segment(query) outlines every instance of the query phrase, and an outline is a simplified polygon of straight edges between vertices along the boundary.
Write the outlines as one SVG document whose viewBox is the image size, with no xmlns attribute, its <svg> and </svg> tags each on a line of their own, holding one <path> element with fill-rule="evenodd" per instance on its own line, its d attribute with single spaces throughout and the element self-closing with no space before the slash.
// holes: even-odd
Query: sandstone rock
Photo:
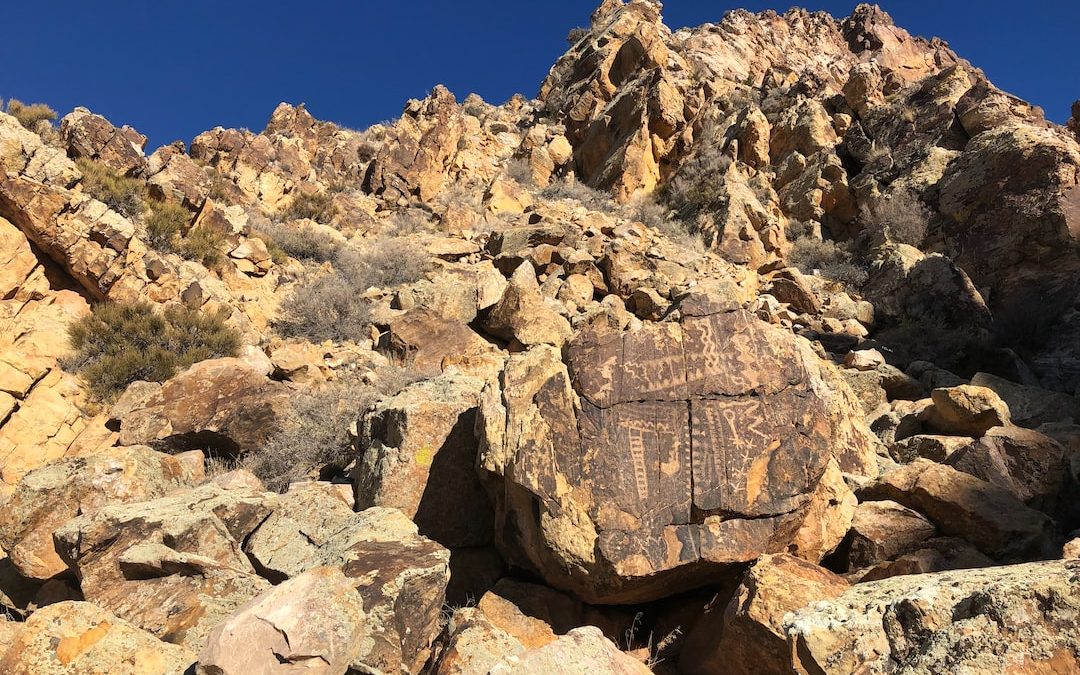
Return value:
<svg viewBox="0 0 1080 675">
<path fill-rule="evenodd" d="M 652 672 L 638 660 L 622 652 L 595 627 L 584 627 L 575 629 L 550 644 L 515 655 L 507 656 L 489 672 L 511 675 L 522 675 L 544 672 L 559 672 L 568 675 L 647 675 Z"/>
<path fill-rule="evenodd" d="M 950 455 L 946 461 L 949 465 L 1006 489 L 1026 505 L 1052 514 L 1061 494 L 1066 470 L 1064 449 L 1053 439 L 1036 431 L 1013 426 L 1001 426 L 990 428 L 982 438 Z"/>
<path fill-rule="evenodd" d="M 731 600 L 726 606 L 710 609 L 693 629 L 679 663 L 680 671 L 693 674 L 744 674 L 789 672 L 789 656 L 783 622 L 787 614 L 815 602 L 826 601 L 844 593 L 849 586 L 842 578 L 815 565 L 785 554 L 763 556 L 747 572 Z"/>
<path fill-rule="evenodd" d="M 183 675 L 195 660 L 194 655 L 182 647 L 162 642 L 150 634 L 89 603 L 81 602 L 62 602 L 39 610 L 30 617 L 17 637 L 0 660 L 0 670 L 11 675 L 77 675 L 85 673 L 107 673 L 119 675 Z"/>
<path fill-rule="evenodd" d="M 201 650 L 211 629 L 243 604 L 269 587 L 269 583 L 257 575 L 240 545 L 272 510 L 270 495 L 238 490 L 228 491 L 209 485 L 140 503 L 109 505 L 73 519 L 55 532 L 56 550 L 76 573 L 86 599 L 164 640 Z"/>
<path fill-rule="evenodd" d="M 199 658 L 197 672 L 206 675 L 251 675 L 295 672 L 299 670 L 316 675 L 344 673 L 362 650 L 365 619 L 362 601 L 353 584 L 340 570 L 328 567 L 318 567 L 287 581 L 260 595 L 217 626 L 210 634 Z"/>
<path fill-rule="evenodd" d="M 360 509 L 381 506 L 399 509 L 417 524 L 420 533 L 448 547 L 482 546 L 491 542 L 493 523 L 491 507 L 476 471 L 477 449 L 473 428 L 483 381 L 461 374 L 447 374 L 437 378 L 412 385 L 363 415 L 356 445 L 360 456 L 356 469 L 356 492 Z"/>
<path fill-rule="evenodd" d="M 389 354 L 406 362 L 421 373 L 436 373 L 452 367 L 463 373 L 487 380 L 494 378 L 502 367 L 503 358 L 498 349 L 463 323 L 445 319 L 432 310 L 422 308 L 410 311 L 390 323 L 388 334 L 385 339 L 385 349 Z"/>
<path fill-rule="evenodd" d="M 397 510 L 373 507 L 358 514 L 324 490 L 305 488 L 282 496 L 271 513 L 248 537 L 243 548 L 262 572 L 275 580 L 295 577 L 319 566 L 330 566 L 342 569 L 362 598 L 365 615 L 363 648 L 353 661 L 353 667 L 384 672 L 418 672 L 430 654 L 431 643 L 439 632 L 439 618 L 449 577 L 449 553 L 437 543 L 418 535 L 416 526 Z"/>
<path fill-rule="evenodd" d="M 235 455 L 257 450 L 280 425 L 284 408 L 290 397 L 289 390 L 238 358 L 222 358 L 200 362 L 162 384 L 142 383 L 130 387 L 114 406 L 110 416 L 118 422 L 121 443 L 126 445 L 143 444 L 179 450 L 195 447 L 208 448 L 219 453 Z"/>
<path fill-rule="evenodd" d="M 858 579 L 859 583 L 912 574 L 923 574 L 954 570 L 993 567 L 995 564 L 993 560 L 980 552 L 968 542 L 954 537 L 936 537 L 927 540 L 916 549 L 890 560 L 881 562 L 866 569 L 854 572 L 848 575 L 852 580 Z"/>
<path fill-rule="evenodd" d="M 948 463 L 950 457 L 974 443 L 975 439 L 959 436 L 924 435 L 920 433 L 889 444 L 889 454 L 896 462 L 907 463 L 922 458 L 941 463 Z"/>
<path fill-rule="evenodd" d="M 521 643 L 489 622 L 481 611 L 475 608 L 462 608 L 453 613 L 447 627 L 448 640 L 433 671 L 437 675 L 470 675 L 474 673 L 488 673 L 504 658 L 521 654 L 525 649 Z"/>
<path fill-rule="evenodd" d="M 20 573 L 29 578 L 44 581 L 67 570 L 67 566 L 55 552 L 52 533 L 71 519 L 111 503 L 148 501 L 197 479 L 192 471 L 175 458 L 141 447 L 109 448 L 91 456 L 61 459 L 30 472 L 21 479 L 10 499 L 0 507 L 0 543 Z"/>
<path fill-rule="evenodd" d="M 60 120 L 60 137 L 66 146 L 70 157 L 86 158 L 100 162 L 118 174 L 125 175 L 135 174 L 143 169 L 147 163 L 144 153 L 147 138 L 128 126 L 117 128 L 105 118 L 80 107 Z"/>
<path fill-rule="evenodd" d="M 702 582 L 695 576 L 714 566 L 748 561 L 791 544 L 808 519 L 815 493 L 833 457 L 841 471 L 867 474 L 874 470 L 872 439 L 855 414 L 850 393 L 804 343 L 741 312 L 692 317 L 684 314 L 683 324 L 646 324 L 637 331 L 621 332 L 599 326 L 580 334 L 566 349 L 568 365 L 554 349 L 540 347 L 511 358 L 503 374 L 501 390 L 489 387 L 480 402 L 481 466 L 499 480 L 493 483 L 500 546 L 511 562 L 538 571 L 552 584 L 592 602 L 630 602 L 673 592 L 664 579 L 686 589 Z M 811 547 L 821 555 L 835 547 L 848 525 L 833 529 L 835 541 Z"/>
<path fill-rule="evenodd" d="M 923 514 L 944 534 L 963 538 L 994 559 L 1010 562 L 1050 557 L 1052 523 L 1048 517 L 1026 506 L 1004 489 L 949 467 L 924 460 L 918 460 L 885 473 L 877 482 L 859 490 L 860 500 L 892 500 Z"/>
<path fill-rule="evenodd" d="M 846 367 L 861 371 L 873 370 L 885 364 L 884 358 L 878 350 L 874 349 L 869 349 L 849 352 L 844 359 L 844 364 Z"/>
<path fill-rule="evenodd" d="M 0 218 L 0 300 L 4 300 L 14 297 L 24 283 L 39 264 L 29 245 L 28 241 L 21 231 L 5 219 Z"/>
<path fill-rule="evenodd" d="M 857 506 L 849 533 L 844 545 L 849 570 L 867 567 L 889 560 L 918 548 L 922 543 L 936 534 L 936 527 L 920 514 L 895 502 L 886 500 L 863 502 Z"/>
<path fill-rule="evenodd" d="M 943 433 L 964 436 L 981 437 L 992 428 L 1005 425 L 1010 422 L 1009 410 L 1006 404 L 990 389 L 968 385 L 961 385 L 956 387 L 936 389 L 930 393 L 934 404 L 927 412 L 927 419 L 929 423 Z"/>
<path fill-rule="evenodd" d="M 507 340 L 515 340 L 523 345 L 550 344 L 560 348 L 572 335 L 569 322 L 546 304 L 541 294 L 532 265 L 524 262 L 514 272 L 501 300 L 492 308 L 485 324 L 486 330 L 497 337 Z"/>
<path fill-rule="evenodd" d="M 13 173 L 22 174 L 33 180 L 45 183 L 55 184 L 61 187 L 69 187 L 80 178 L 81 174 L 62 148 L 55 147 L 44 143 L 38 135 L 28 130 L 14 117 L 0 112 L 0 163 L 5 173 Z"/>
<path fill-rule="evenodd" d="M 182 144 L 161 147 L 149 157 L 146 168 L 147 182 L 150 191 L 157 199 L 177 199 L 193 209 L 201 208 L 213 185 L 210 175 L 184 152 Z M 234 186 L 231 182 L 219 179 L 217 183 L 220 190 L 224 185 Z"/>
<path fill-rule="evenodd" d="M 1080 660 L 1069 642 L 1071 617 L 1078 607 L 1077 585 L 1069 581 L 1080 569 L 1077 561 L 1057 561 L 978 570 L 900 577 L 853 586 L 838 598 L 814 604 L 795 613 L 784 622 L 796 672 L 843 673 L 888 673 L 900 668 L 912 672 L 1068 672 L 1080 666 Z M 1056 598 L 1051 604 L 1044 601 L 1046 597 Z"/>
</svg>

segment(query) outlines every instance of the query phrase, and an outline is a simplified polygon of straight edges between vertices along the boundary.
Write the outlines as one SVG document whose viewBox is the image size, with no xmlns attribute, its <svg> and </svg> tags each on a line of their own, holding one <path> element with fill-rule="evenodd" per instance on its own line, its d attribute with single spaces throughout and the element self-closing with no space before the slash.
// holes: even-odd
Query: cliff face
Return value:
<svg viewBox="0 0 1080 675">
<path fill-rule="evenodd" d="M 157 663 L 131 672 L 350 672 L 649 672 L 884 672 L 969 667 L 1070 672 L 1078 667 L 1074 571 L 1080 478 L 1080 313 L 1080 155 L 1075 118 L 1064 128 L 1045 121 L 1042 111 L 998 89 L 943 42 L 910 36 L 878 8 L 862 4 L 844 20 L 809 12 L 729 12 L 718 23 L 672 32 L 657 2 L 605 0 L 530 100 L 519 95 L 498 106 L 437 87 L 391 122 L 358 132 L 314 119 L 303 106 L 279 105 L 262 132 L 217 128 L 145 155 L 145 136 L 79 107 L 54 126 L 0 113 L 0 541 L 0 603 L 17 621 L 0 622 L 0 670 L 7 672 L 125 672 L 118 663 Z"/>
</svg>

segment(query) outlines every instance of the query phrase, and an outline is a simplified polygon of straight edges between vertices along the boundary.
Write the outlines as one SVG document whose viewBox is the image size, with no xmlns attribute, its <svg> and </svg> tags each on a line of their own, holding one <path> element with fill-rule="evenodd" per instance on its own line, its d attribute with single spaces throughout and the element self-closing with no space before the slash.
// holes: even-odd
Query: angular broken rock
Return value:
<svg viewBox="0 0 1080 675">
<path fill-rule="evenodd" d="M 544 301 L 540 290 L 532 264 L 526 260 L 515 270 L 501 300 L 492 308 L 484 326 L 489 333 L 505 340 L 515 340 L 523 345 L 550 344 L 560 348 L 571 336 L 571 328 L 569 322 Z"/>
<path fill-rule="evenodd" d="M 749 569 L 730 602 L 724 607 L 711 608 L 695 626 L 680 659 L 681 672 L 697 675 L 746 675 L 787 672 L 790 658 L 783 626 L 785 615 L 815 602 L 830 599 L 842 594 L 850 586 L 844 579 L 820 567 L 786 554 L 763 556 Z"/>
<path fill-rule="evenodd" d="M 440 631 L 439 621 L 449 578 L 449 552 L 434 541 L 418 535 L 417 526 L 398 510 L 375 507 L 356 514 L 339 499 L 323 490 L 303 488 L 280 497 L 271 513 L 248 538 L 244 549 L 261 572 L 274 580 L 293 578 L 319 566 L 330 566 L 344 570 L 362 600 L 365 612 L 364 647 L 354 659 L 354 667 L 379 672 L 417 672 L 429 657 L 431 644 Z"/>
<path fill-rule="evenodd" d="M 479 673 L 489 673 L 495 665 L 505 658 L 525 652 L 525 647 L 515 638 L 491 623 L 479 609 L 466 607 L 455 611 L 447 625 L 447 641 L 434 668 L 435 675 L 473 675 Z"/>
<path fill-rule="evenodd" d="M 144 152 L 147 138 L 128 126 L 117 128 L 101 115 L 94 114 L 85 108 L 79 107 L 62 119 L 60 123 L 60 136 L 66 147 L 70 156 L 98 161 L 116 173 L 123 175 L 135 174 L 146 166 L 147 161 Z"/>
<path fill-rule="evenodd" d="M 859 498 L 865 500 L 891 500 L 925 515 L 942 533 L 966 539 L 988 556 L 1003 562 L 1013 562 L 1051 557 L 1055 553 L 1052 541 L 1053 523 L 1049 517 L 1025 505 L 1004 489 L 947 466 L 920 459 L 887 472 L 876 481 L 859 490 Z"/>
<path fill-rule="evenodd" d="M 109 505 L 73 519 L 55 532 L 56 550 L 77 575 L 85 598 L 166 641 L 201 650 L 211 629 L 241 606 L 271 585 L 257 574 L 240 545 L 271 512 L 274 496 L 247 490 L 226 490 L 210 484 L 145 502 Z"/>
<path fill-rule="evenodd" d="M 492 542 L 493 516 L 489 499 L 481 484 L 476 467 L 477 446 L 474 431 L 476 410 L 484 383 L 479 379 L 457 373 L 447 373 L 436 378 L 414 384 L 366 412 L 360 422 L 356 444 L 360 454 L 355 472 L 358 509 L 379 506 L 399 509 L 417 524 L 420 533 L 448 547 L 482 546 Z"/>
<path fill-rule="evenodd" d="M 509 561 L 540 573 L 549 583 L 593 603 L 629 603 L 666 596 L 715 578 L 717 566 L 749 562 L 764 553 L 784 551 L 806 523 L 816 491 L 832 460 L 842 472 L 870 475 L 877 470 L 872 436 L 861 420 L 853 396 L 831 368 L 814 355 L 806 342 L 740 311 L 683 318 L 682 323 L 647 323 L 637 331 L 620 332 L 600 325 L 590 327 L 566 346 L 567 363 L 555 349 L 543 346 L 512 356 L 502 375 L 502 386 L 485 389 L 478 420 L 482 468 L 492 474 L 499 544 Z M 848 525 L 835 528 L 810 527 L 810 531 L 833 532 L 834 542 L 818 542 L 810 549 L 822 556 L 838 544 Z"/>
<path fill-rule="evenodd" d="M 196 672 L 202 675 L 285 675 L 296 672 L 312 675 L 334 675 L 345 673 L 363 647 L 365 620 L 362 601 L 351 580 L 336 568 L 318 567 L 272 588 L 239 609 L 211 632 L 200 655 Z"/>
<path fill-rule="evenodd" d="M 899 577 L 855 585 L 839 597 L 816 602 L 790 615 L 784 623 L 796 672 L 835 674 L 863 673 L 870 675 L 901 672 L 920 673 L 1067 673 L 1080 671 L 1080 656 L 1075 645 L 1075 618 L 1080 611 L 1080 559 Z"/>
<path fill-rule="evenodd" d="M 858 505 L 844 547 L 849 570 L 871 566 L 909 552 L 936 533 L 936 527 L 920 514 L 893 501 L 866 501 Z"/>
<path fill-rule="evenodd" d="M 629 655 L 622 652 L 595 627 L 589 626 L 575 629 L 551 643 L 516 655 L 507 656 L 488 672 L 504 675 L 532 675 L 538 673 L 559 673 L 563 675 L 651 675 L 651 671 L 641 662 Z"/>
<path fill-rule="evenodd" d="M 69 601 L 51 605 L 35 612 L 25 623 L 20 633 L 0 661 L 0 671 L 8 675 L 78 675 L 95 673 L 114 675 L 184 675 L 195 661 L 194 654 L 179 646 L 167 643 L 90 603 Z"/>
<path fill-rule="evenodd" d="M 196 477 L 177 458 L 142 447 L 109 448 L 94 455 L 62 459 L 30 472 L 20 480 L 11 498 L 0 507 L 0 544 L 23 576 L 43 581 L 69 569 L 54 549 L 53 532 L 73 518 L 111 503 L 145 501 L 159 497 L 176 488 L 191 483 Z"/>
<path fill-rule="evenodd" d="M 1014 426 L 1003 426 L 990 428 L 986 434 L 975 442 L 949 456 L 946 463 L 958 469 L 1006 489 L 1027 505 L 1047 513 L 1053 513 L 1061 494 L 1066 470 L 1065 451 L 1055 440 L 1037 431 Z"/>
<path fill-rule="evenodd" d="M 284 409 L 291 395 L 287 386 L 271 380 L 258 369 L 238 358 L 219 358 L 200 362 L 160 385 L 146 382 L 133 384 L 113 407 L 111 415 L 120 432 L 120 443 L 126 445 L 147 445 L 177 450 L 208 448 L 220 453 L 235 455 L 259 449 L 269 436 L 280 427 Z"/>
</svg>

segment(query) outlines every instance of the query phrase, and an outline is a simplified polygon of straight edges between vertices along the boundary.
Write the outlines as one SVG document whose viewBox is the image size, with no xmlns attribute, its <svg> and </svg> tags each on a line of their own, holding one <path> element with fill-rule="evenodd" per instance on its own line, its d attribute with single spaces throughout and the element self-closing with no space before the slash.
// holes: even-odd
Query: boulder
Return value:
<svg viewBox="0 0 1080 675">
<path fill-rule="evenodd" d="M 318 567 L 280 584 L 254 599 L 214 628 L 200 656 L 196 672 L 202 675 L 283 675 L 298 672 L 314 675 L 344 674 L 360 653 L 365 635 L 365 618 L 362 600 L 355 590 L 354 583 L 337 568 Z"/>
<path fill-rule="evenodd" d="M 811 604 L 788 617 L 784 622 L 795 672 L 884 674 L 897 672 L 1062 673 L 1080 670 L 1080 658 L 1073 642 L 1074 617 L 1080 610 L 1080 586 L 1073 581 L 1080 572 L 1080 561 L 1070 560 L 898 577 L 855 585 L 838 597 Z"/>
<path fill-rule="evenodd" d="M 621 603 L 654 599 L 716 579 L 716 571 L 786 548 L 802 533 L 827 532 L 832 540 L 806 544 L 805 556 L 819 559 L 834 548 L 848 528 L 845 522 L 827 528 L 807 521 L 831 514 L 833 507 L 814 508 L 815 502 L 833 499 L 820 485 L 834 459 L 837 471 L 868 475 L 876 470 L 873 441 L 849 392 L 833 369 L 816 357 L 805 342 L 742 311 L 685 317 L 681 323 L 646 323 L 639 330 L 619 331 L 598 323 L 581 333 L 565 348 L 566 363 L 555 349 L 543 346 L 510 357 L 500 387 L 488 386 L 480 405 L 481 467 L 491 474 L 498 543 L 510 562 L 535 571 L 552 584 L 590 602 Z"/>
<path fill-rule="evenodd" d="M 1006 425 L 1011 421 L 1008 407 L 992 389 L 968 385 L 959 386 L 935 389 L 931 393 L 933 405 L 927 412 L 926 421 L 941 433 L 962 436 L 980 437 L 991 428 Z"/>
<path fill-rule="evenodd" d="M 515 270 L 501 299 L 491 310 L 485 323 L 485 329 L 491 334 L 504 340 L 514 340 L 523 345 L 550 344 L 560 348 L 571 336 L 570 323 L 550 306 L 541 295 L 532 263 L 524 262 Z"/>
<path fill-rule="evenodd" d="M 0 660 L 0 670 L 8 675 L 81 675 L 95 673 L 114 675 L 184 675 L 195 661 L 194 654 L 179 646 L 160 641 L 149 633 L 90 603 L 69 601 L 51 605 L 37 611 L 26 621 L 17 637 Z"/>
<path fill-rule="evenodd" d="M 446 628 L 447 640 L 433 671 L 435 675 L 469 675 L 492 672 L 493 667 L 505 658 L 521 654 L 526 649 L 517 639 L 493 625 L 479 609 L 466 607 L 455 611 L 451 617 Z"/>
<path fill-rule="evenodd" d="M 1034 386 L 1015 383 L 1003 378 L 987 373 L 976 373 L 971 380 L 972 385 L 991 389 L 1001 398 L 1008 407 L 1012 422 L 1020 426 L 1035 428 L 1044 423 L 1073 423 L 1080 422 L 1080 405 L 1075 398 L 1061 392 L 1051 391 Z"/>
<path fill-rule="evenodd" d="M 922 543 L 936 534 L 936 527 L 920 514 L 893 501 L 865 501 L 856 508 L 850 531 L 844 543 L 847 566 L 850 570 L 873 566 L 919 548 Z"/>
<path fill-rule="evenodd" d="M 376 507 L 357 513 L 328 492 L 308 487 L 282 496 L 271 513 L 248 538 L 243 548 L 262 573 L 275 580 L 295 577 L 319 566 L 330 566 L 342 569 L 362 599 L 365 614 L 363 648 L 353 661 L 354 668 L 379 672 L 418 672 L 429 657 L 432 643 L 440 629 L 439 621 L 449 577 L 449 553 L 439 544 L 418 535 L 417 526 L 397 510 Z"/>
<path fill-rule="evenodd" d="M 687 638 L 679 663 L 680 671 L 692 675 L 746 675 L 788 672 L 790 659 L 783 622 L 786 615 L 812 603 L 831 599 L 845 592 L 850 585 L 840 577 L 820 567 L 786 554 L 764 555 L 749 569 L 727 605 L 709 609 Z"/>
<path fill-rule="evenodd" d="M 240 545 L 272 511 L 273 495 L 207 485 L 148 501 L 130 504 L 111 504 L 75 518 L 54 532 L 57 551 L 77 575 L 86 599 L 164 640 L 197 650 L 202 648 L 210 630 L 244 604 L 271 586 L 258 575 Z"/>
<path fill-rule="evenodd" d="M 951 466 L 1006 489 L 1026 505 L 1053 514 L 1063 489 L 1066 472 L 1066 458 L 1064 449 L 1053 439 L 1037 431 L 1014 426 L 1000 426 L 989 429 L 983 437 L 950 455 L 945 462 Z"/>
<path fill-rule="evenodd" d="M 394 396 L 384 400 L 362 416 L 356 443 L 359 456 L 355 471 L 357 503 L 360 509 L 377 506 L 399 509 L 417 524 L 420 533 L 448 547 L 466 547 L 487 545 L 492 541 L 493 516 L 489 500 L 476 471 L 477 447 L 473 429 L 483 380 L 457 373 L 447 373 L 434 379 L 413 384 Z"/>
<path fill-rule="evenodd" d="M 431 309 L 420 308 L 410 311 L 390 322 L 388 331 L 379 346 L 391 356 L 406 363 L 419 372 L 432 374 L 453 367 L 462 372 L 486 380 L 493 379 L 502 368 L 503 358 L 498 349 L 462 322 L 447 320 Z"/>
<path fill-rule="evenodd" d="M 920 544 L 918 548 L 893 559 L 881 562 L 863 570 L 855 571 L 847 576 L 853 581 L 864 582 L 911 574 L 923 574 L 953 570 L 982 568 L 995 566 L 995 562 L 966 541 L 955 537 L 934 537 Z"/>
<path fill-rule="evenodd" d="M 145 501 L 159 497 L 174 489 L 194 482 L 200 477 L 177 458 L 137 446 L 106 449 L 99 453 L 87 456 L 61 459 L 26 474 L 19 482 L 11 498 L 0 507 L 0 544 L 21 574 L 29 578 L 44 581 L 69 569 L 54 549 L 53 532 L 75 517 L 112 503 Z"/>
<path fill-rule="evenodd" d="M 919 458 L 927 459 L 941 463 L 948 463 L 950 457 L 974 443 L 976 439 L 960 436 L 951 436 L 920 434 L 916 434 L 889 444 L 888 453 L 896 462 L 907 463 Z"/>
<path fill-rule="evenodd" d="M 1006 562 L 1012 562 L 1050 557 L 1053 553 L 1052 537 L 1053 525 L 1049 517 L 1025 505 L 1004 489 L 947 466 L 920 459 L 886 472 L 879 479 L 858 490 L 860 500 L 890 500 L 923 514 L 944 534 L 965 539 L 992 558 Z"/>
<path fill-rule="evenodd" d="M 281 426 L 285 409 L 291 396 L 290 388 L 268 378 L 261 370 L 239 358 L 221 358 L 199 362 L 162 384 L 136 383 L 129 387 L 113 407 L 110 414 L 120 433 L 120 442 L 125 445 L 148 445 L 175 451 L 196 448 L 209 449 L 217 454 L 237 455 L 260 449 L 268 437 Z"/>
</svg>

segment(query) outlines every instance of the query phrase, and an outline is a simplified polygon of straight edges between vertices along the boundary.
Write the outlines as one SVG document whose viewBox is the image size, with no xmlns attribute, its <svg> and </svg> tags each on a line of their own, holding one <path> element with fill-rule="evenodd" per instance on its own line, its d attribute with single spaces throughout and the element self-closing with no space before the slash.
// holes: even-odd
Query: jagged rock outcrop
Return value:
<svg viewBox="0 0 1080 675">
<path fill-rule="evenodd" d="M 76 158 L 84 158 L 100 162 L 121 175 L 135 174 L 145 169 L 146 165 L 145 149 L 147 138 L 128 126 L 117 128 L 102 116 L 94 114 L 85 108 L 76 108 L 73 112 L 65 116 L 60 123 L 60 136 L 67 149 L 69 156 Z"/>
</svg>

